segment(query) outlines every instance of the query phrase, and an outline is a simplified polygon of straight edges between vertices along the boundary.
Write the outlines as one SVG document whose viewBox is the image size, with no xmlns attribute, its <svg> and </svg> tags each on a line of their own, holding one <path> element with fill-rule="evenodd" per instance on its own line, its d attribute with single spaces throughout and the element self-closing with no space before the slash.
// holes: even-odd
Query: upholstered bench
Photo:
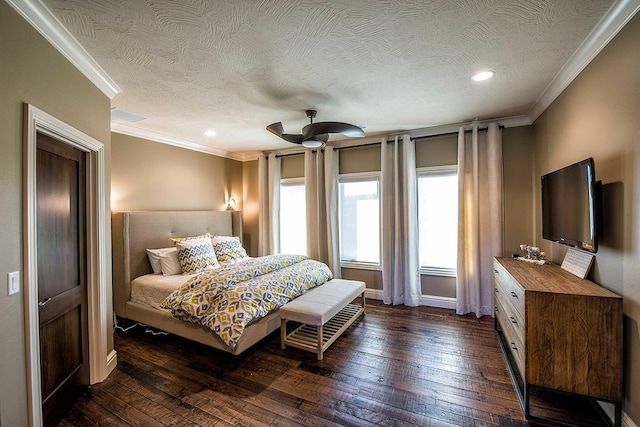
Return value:
<svg viewBox="0 0 640 427">
<path fill-rule="evenodd" d="M 309 351 L 316 352 L 318 360 L 322 360 L 324 352 L 360 315 L 364 314 L 365 302 L 365 283 L 361 281 L 338 279 L 333 279 L 322 285 L 312 289 L 299 297 L 281 307 L 279 311 L 281 319 L 281 346 L 284 350 L 287 345 Z M 303 324 L 287 334 L 286 329 L 286 324 L 289 319 Z M 349 304 L 360 295 L 362 295 L 362 305 Z"/>
</svg>

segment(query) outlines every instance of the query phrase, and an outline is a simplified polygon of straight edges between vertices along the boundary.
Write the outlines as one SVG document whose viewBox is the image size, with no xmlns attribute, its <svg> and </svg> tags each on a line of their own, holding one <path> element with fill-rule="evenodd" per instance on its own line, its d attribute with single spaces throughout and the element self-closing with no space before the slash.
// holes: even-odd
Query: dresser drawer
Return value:
<svg viewBox="0 0 640 427">
<path fill-rule="evenodd" d="M 495 297 L 496 307 L 496 311 L 500 312 L 505 322 L 509 322 L 514 330 L 515 333 L 522 343 L 524 342 L 525 334 L 525 322 L 523 316 L 516 310 L 511 301 L 514 298 L 505 293 L 502 289 L 496 287 Z"/>
<path fill-rule="evenodd" d="M 511 353 L 522 378 L 525 378 L 525 348 L 523 342 L 519 337 L 514 328 L 512 323 L 505 314 L 506 313 L 504 308 L 501 304 L 499 300 L 496 300 L 496 315 L 500 328 L 506 339 L 508 351 Z"/>
<path fill-rule="evenodd" d="M 524 320 L 525 314 L 525 294 L 524 290 L 498 262 L 494 260 L 494 283 L 497 290 L 497 293 L 504 297 L 503 301 L 506 302 L 508 301 L 520 315 Z"/>
</svg>

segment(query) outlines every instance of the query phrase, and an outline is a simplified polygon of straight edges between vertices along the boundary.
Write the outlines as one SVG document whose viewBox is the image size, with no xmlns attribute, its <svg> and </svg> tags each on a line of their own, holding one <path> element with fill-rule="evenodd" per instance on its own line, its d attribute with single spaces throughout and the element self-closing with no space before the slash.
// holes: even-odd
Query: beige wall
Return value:
<svg viewBox="0 0 640 427">
<path fill-rule="evenodd" d="M 22 261 L 22 145 L 23 103 L 29 103 L 87 134 L 105 144 L 106 170 L 106 192 L 108 198 L 109 190 L 110 140 L 110 100 L 92 84 L 51 46 L 5 2 L 0 2 L 0 84 L 0 198 L 2 202 L 2 214 L 0 218 L 0 277 L 7 277 L 5 273 L 20 270 L 22 279 L 24 268 Z M 27 426 L 25 347 L 24 338 L 23 283 L 21 283 L 21 293 L 8 297 L 4 286 L 0 291 L 0 365 L 0 424 L 6 426 Z M 107 259 L 108 283 L 111 282 L 111 262 Z M 112 335 L 109 334 L 109 352 L 113 347 Z M 110 240 L 107 247 L 110 253 Z"/>
<path fill-rule="evenodd" d="M 534 239 L 533 226 L 533 185 L 532 181 L 533 173 L 533 136 L 532 125 L 520 127 L 503 129 L 503 184 L 504 206 L 504 233 L 505 255 L 521 252 L 519 248 L 520 244 L 533 244 Z"/>
<path fill-rule="evenodd" d="M 112 133 L 112 198 L 112 211 L 134 210 L 226 210 L 226 198 L 232 193 L 236 196 L 238 203 L 236 210 L 243 210 L 242 162 L 117 133 Z"/>
<path fill-rule="evenodd" d="M 533 181 L 536 192 L 535 207 L 536 216 L 535 226 L 536 244 L 549 253 L 554 262 L 561 263 L 567 248 L 541 239 L 540 196 L 539 176 L 588 157 L 593 157 L 595 161 L 596 178 L 603 181 L 603 234 L 590 278 L 623 296 L 625 331 L 625 398 L 624 409 L 636 424 L 640 425 L 640 192 L 640 146 L 638 124 L 640 113 L 640 15 L 636 15 L 629 23 L 534 123 L 533 130 L 535 153 L 535 173 Z"/>
<path fill-rule="evenodd" d="M 258 256 L 258 250 L 259 224 L 258 220 L 259 212 L 258 179 L 258 160 L 243 162 L 242 166 L 243 200 L 243 242 L 249 256 L 255 257 Z"/>
</svg>

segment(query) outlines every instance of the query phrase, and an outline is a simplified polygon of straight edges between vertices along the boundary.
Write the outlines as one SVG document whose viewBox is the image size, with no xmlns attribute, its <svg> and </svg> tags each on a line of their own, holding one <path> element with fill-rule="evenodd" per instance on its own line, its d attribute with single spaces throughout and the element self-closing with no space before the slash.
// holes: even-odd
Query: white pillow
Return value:
<svg viewBox="0 0 640 427">
<path fill-rule="evenodd" d="M 160 261 L 161 256 L 168 251 L 175 251 L 174 247 L 169 248 L 151 249 L 146 249 L 149 261 L 153 271 L 153 274 L 162 274 L 162 269 Z"/>
<path fill-rule="evenodd" d="M 191 274 L 202 271 L 206 271 L 220 267 L 215 254 L 210 237 L 202 237 L 182 240 L 176 242 L 176 246 L 178 253 L 178 257 L 182 272 L 185 274 Z"/>
<path fill-rule="evenodd" d="M 178 256 L 178 250 L 175 248 L 169 248 L 171 249 L 165 252 L 160 255 L 160 262 L 163 276 L 181 274 L 182 270 L 180 266 L 180 262 Z"/>
</svg>

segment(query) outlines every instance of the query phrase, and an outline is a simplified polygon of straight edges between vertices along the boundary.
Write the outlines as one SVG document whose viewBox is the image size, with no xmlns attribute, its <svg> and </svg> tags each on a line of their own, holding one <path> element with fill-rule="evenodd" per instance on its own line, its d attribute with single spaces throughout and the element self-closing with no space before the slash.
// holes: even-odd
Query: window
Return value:
<svg viewBox="0 0 640 427">
<path fill-rule="evenodd" d="M 346 267 L 367 268 L 373 267 L 379 270 L 380 262 L 380 201 L 379 192 L 380 182 L 379 173 L 347 174 L 341 175 L 339 185 L 340 232 L 341 264 Z"/>
<path fill-rule="evenodd" d="M 307 255 L 307 236 L 305 191 L 304 178 L 294 178 L 292 179 L 282 179 L 280 190 L 280 253 Z"/>
<path fill-rule="evenodd" d="M 419 236 L 419 256 L 421 273 L 426 274 L 455 277 L 457 261 L 458 199 L 458 189 L 457 166 L 418 168 L 418 214 Z"/>
</svg>

